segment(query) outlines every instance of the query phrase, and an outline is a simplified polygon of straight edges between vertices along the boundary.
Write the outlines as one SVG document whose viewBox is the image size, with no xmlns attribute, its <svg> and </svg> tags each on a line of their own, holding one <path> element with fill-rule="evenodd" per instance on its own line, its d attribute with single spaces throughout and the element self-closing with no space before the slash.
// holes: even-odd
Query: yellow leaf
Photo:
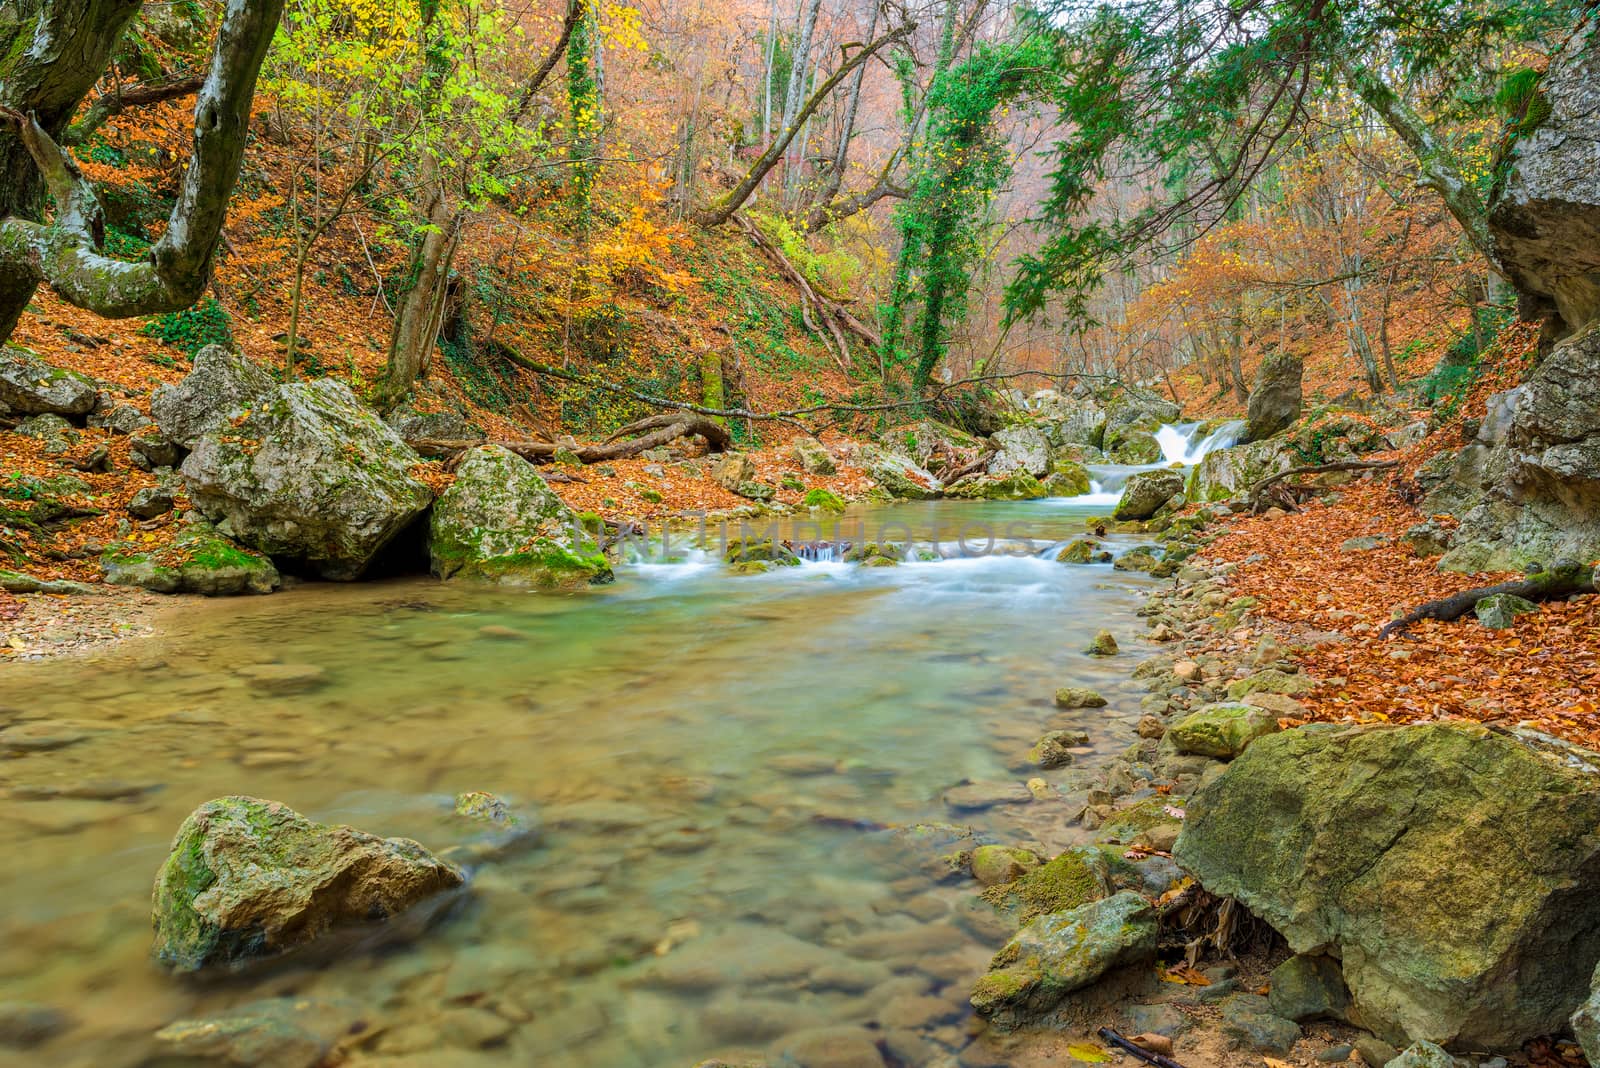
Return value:
<svg viewBox="0 0 1600 1068">
<path fill-rule="evenodd" d="M 1087 1063 L 1103 1063 L 1110 1060 L 1110 1055 L 1101 1047 L 1092 1043 L 1075 1043 L 1068 1046 L 1066 1051 L 1068 1056 L 1077 1060 Z"/>
</svg>

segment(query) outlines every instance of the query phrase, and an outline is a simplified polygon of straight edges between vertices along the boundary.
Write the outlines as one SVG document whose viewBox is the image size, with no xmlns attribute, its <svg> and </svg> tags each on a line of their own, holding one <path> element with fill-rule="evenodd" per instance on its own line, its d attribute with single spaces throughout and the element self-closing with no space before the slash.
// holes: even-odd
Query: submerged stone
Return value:
<svg viewBox="0 0 1600 1068">
<path fill-rule="evenodd" d="M 156 959 L 175 970 L 189 972 L 276 956 L 342 928 L 394 918 L 433 896 L 463 885 L 463 874 L 409 839 L 382 839 L 349 827 L 317 824 L 277 802 L 237 796 L 208 801 L 187 818 L 175 837 L 170 856 L 157 875 L 153 897 Z"/>
<path fill-rule="evenodd" d="M 1108 703 L 1107 699 L 1095 690 L 1082 687 L 1062 687 L 1055 692 L 1054 702 L 1058 707 L 1071 709 L 1076 708 L 1094 708 L 1105 707 Z"/>
<path fill-rule="evenodd" d="M 311 1068 L 322 1063 L 339 1039 L 350 1032 L 360 1015 L 354 1004 L 285 997 L 249 1002 L 219 1016 L 175 1021 L 155 1033 L 165 1055 L 217 1066 L 236 1066 L 240 1068 Z"/>
</svg>

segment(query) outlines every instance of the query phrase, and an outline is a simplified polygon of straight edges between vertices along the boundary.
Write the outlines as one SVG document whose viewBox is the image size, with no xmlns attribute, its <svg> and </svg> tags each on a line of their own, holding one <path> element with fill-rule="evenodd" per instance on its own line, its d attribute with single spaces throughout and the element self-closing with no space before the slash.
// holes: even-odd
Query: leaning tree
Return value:
<svg viewBox="0 0 1600 1068">
<path fill-rule="evenodd" d="M 284 0 L 226 0 L 209 68 L 197 91 L 192 154 L 165 232 L 140 261 L 117 260 L 104 252 L 105 216 L 98 194 L 60 143 L 95 83 L 102 77 L 127 27 L 143 6 L 143 0 L 0 0 L 0 342 L 9 337 L 37 288 L 45 283 L 70 304 L 113 318 L 168 312 L 192 305 L 207 285 L 228 202 L 239 172 L 258 72 L 278 24 Z"/>
</svg>

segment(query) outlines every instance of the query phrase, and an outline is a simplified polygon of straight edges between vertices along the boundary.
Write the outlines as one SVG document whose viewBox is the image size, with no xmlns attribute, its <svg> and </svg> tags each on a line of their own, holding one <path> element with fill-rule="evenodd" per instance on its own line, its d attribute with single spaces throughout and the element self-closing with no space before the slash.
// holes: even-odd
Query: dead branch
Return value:
<svg viewBox="0 0 1600 1068">
<path fill-rule="evenodd" d="M 1342 461 L 1328 464 L 1292 468 L 1264 479 L 1250 489 L 1248 499 L 1252 512 L 1257 515 L 1266 510 L 1266 494 L 1276 486 L 1294 476 L 1353 471 L 1376 471 L 1398 467 L 1397 461 Z M 1290 511 L 1296 510 L 1296 502 L 1293 496 L 1280 493 L 1275 502 Z"/>
<path fill-rule="evenodd" d="M 731 218 L 752 242 L 783 272 L 800 294 L 802 317 L 809 331 L 822 338 L 842 370 L 848 372 L 850 365 L 850 350 L 841 327 L 847 315 L 836 301 L 824 297 L 778 246 L 755 224 L 741 213 L 735 213 Z M 853 332 L 858 328 L 864 329 L 855 317 L 847 317 Z"/>
<path fill-rule="evenodd" d="M 581 446 L 571 452 L 585 465 L 629 458 L 654 448 L 665 446 L 681 438 L 697 435 L 706 439 L 712 452 L 725 451 L 731 440 L 726 428 L 710 419 L 689 413 L 676 413 L 667 422 L 658 416 L 646 421 L 659 427 L 650 433 L 625 441 L 611 441 L 605 444 Z M 422 456 L 450 460 L 469 449 L 486 444 L 496 445 L 532 462 L 550 462 L 562 447 L 548 442 L 495 440 L 490 442 L 443 439 L 424 439 L 412 443 L 413 448 Z"/>
<path fill-rule="evenodd" d="M 1426 603 L 1385 625 L 1377 634 L 1380 639 L 1402 632 L 1423 619 L 1434 619 L 1446 622 L 1455 620 L 1474 610 L 1480 601 L 1491 596 L 1507 594 L 1533 601 L 1543 601 L 1564 598 L 1574 594 L 1598 592 L 1594 568 L 1570 561 L 1561 561 L 1552 567 L 1522 579 L 1468 590 Z"/>
</svg>

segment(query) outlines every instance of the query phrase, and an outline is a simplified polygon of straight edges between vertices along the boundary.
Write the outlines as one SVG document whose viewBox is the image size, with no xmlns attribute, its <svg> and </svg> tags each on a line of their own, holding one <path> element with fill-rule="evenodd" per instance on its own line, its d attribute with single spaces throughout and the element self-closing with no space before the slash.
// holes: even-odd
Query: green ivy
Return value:
<svg viewBox="0 0 1600 1068">
<path fill-rule="evenodd" d="M 207 345 L 217 344 L 232 348 L 234 342 L 229 315 L 216 300 L 208 297 L 186 309 L 154 317 L 142 327 L 141 333 L 182 349 L 192 357 Z"/>
</svg>

